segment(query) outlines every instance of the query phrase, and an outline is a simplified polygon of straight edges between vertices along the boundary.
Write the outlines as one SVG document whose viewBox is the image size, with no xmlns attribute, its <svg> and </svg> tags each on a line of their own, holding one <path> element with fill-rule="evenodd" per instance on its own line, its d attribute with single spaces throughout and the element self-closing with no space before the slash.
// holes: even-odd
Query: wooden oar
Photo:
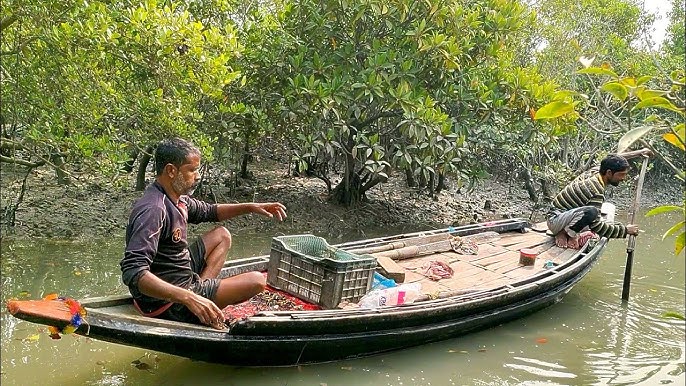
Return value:
<svg viewBox="0 0 686 386">
<path fill-rule="evenodd" d="M 631 275 L 633 260 L 633 255 L 635 247 L 635 243 L 636 235 L 629 235 L 627 245 L 627 256 L 622 295 L 622 301 L 627 303 L 629 296 Z M 638 181 L 631 214 L 629 224 L 635 224 L 635 218 L 640 206 L 640 201 L 643 184 L 649 158 L 646 154 L 643 154 L 644 157 Z"/>
</svg>

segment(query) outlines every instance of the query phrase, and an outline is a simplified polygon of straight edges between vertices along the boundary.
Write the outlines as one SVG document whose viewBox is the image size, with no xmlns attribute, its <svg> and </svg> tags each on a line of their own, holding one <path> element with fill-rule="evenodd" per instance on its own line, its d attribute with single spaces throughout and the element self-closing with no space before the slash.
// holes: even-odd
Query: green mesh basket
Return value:
<svg viewBox="0 0 686 386">
<path fill-rule="evenodd" d="M 311 235 L 297 235 L 293 236 L 286 236 L 276 237 L 289 249 L 315 259 L 331 259 L 337 261 L 348 261 L 374 258 L 368 255 L 357 255 L 329 245 L 324 238 Z"/>
<path fill-rule="evenodd" d="M 367 293 L 371 286 L 377 259 L 368 255 L 357 255 L 329 245 L 325 239 L 312 235 L 294 235 L 273 238 L 267 280 L 271 286 L 285 291 L 303 300 L 318 304 L 324 308 L 334 308 L 342 301 L 356 302 Z"/>
</svg>

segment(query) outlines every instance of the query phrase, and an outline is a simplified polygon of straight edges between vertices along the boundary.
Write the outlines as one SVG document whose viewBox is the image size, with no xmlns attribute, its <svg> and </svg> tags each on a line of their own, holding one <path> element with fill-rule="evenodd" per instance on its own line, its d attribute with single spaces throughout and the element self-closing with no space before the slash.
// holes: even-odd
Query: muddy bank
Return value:
<svg viewBox="0 0 686 386">
<path fill-rule="evenodd" d="M 313 178 L 284 176 L 284 170 L 268 165 L 254 167 L 254 178 L 242 181 L 240 187 L 231 192 L 225 187 L 213 186 L 210 201 L 215 199 L 219 202 L 280 201 L 288 207 L 288 219 L 282 223 L 251 215 L 233 219 L 223 224 L 233 232 L 280 234 L 312 233 L 329 237 L 364 238 L 365 230 L 386 227 L 395 231 L 403 230 L 408 231 L 466 224 L 494 219 L 520 217 L 541 221 L 548 206 L 544 203 L 535 206 L 520 183 L 492 179 L 478 183 L 473 191 L 457 191 L 452 187 L 432 199 L 405 187 L 401 175 L 392 176 L 389 182 L 373 189 L 368 195 L 368 201 L 355 208 L 346 208 L 332 204 L 326 200 L 326 188 L 322 182 Z M 2 236 L 21 239 L 49 237 L 60 238 L 80 238 L 119 237 L 123 238 L 131 205 L 142 193 L 113 188 L 103 189 L 99 183 L 81 183 L 66 189 L 57 185 L 53 173 L 47 170 L 39 170 L 32 173 L 27 182 L 28 189 L 16 213 L 15 227 L 8 229 L 3 223 Z M 652 179 L 647 177 L 642 198 L 642 207 L 648 208 L 667 203 L 679 205 L 684 188 L 669 179 Z M 2 178 L 2 210 L 17 199 L 22 177 L 4 168 Z M 629 209 L 633 195 L 633 187 L 625 183 L 610 193 L 610 200 L 616 204 L 620 213 Z M 191 227 L 191 234 L 203 231 L 212 224 Z"/>
</svg>

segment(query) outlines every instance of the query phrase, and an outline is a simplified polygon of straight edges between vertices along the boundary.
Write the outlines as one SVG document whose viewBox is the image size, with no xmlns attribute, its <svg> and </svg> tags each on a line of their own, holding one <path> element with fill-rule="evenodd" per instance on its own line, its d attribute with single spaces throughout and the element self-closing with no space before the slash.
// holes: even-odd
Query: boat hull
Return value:
<svg viewBox="0 0 686 386">
<path fill-rule="evenodd" d="M 517 319 L 559 302 L 591 269 L 602 253 L 608 240 L 602 239 L 592 248 L 588 248 L 554 269 L 541 272 L 529 278 L 486 290 L 400 306 L 371 310 L 332 310 L 301 312 L 278 312 L 258 314 L 236 324 L 228 331 L 215 330 L 211 328 L 142 317 L 118 311 L 131 308 L 129 296 L 97 298 L 81 302 L 88 309 L 87 324 L 78 329 L 77 333 L 104 341 L 158 351 L 202 361 L 242 366 L 286 366 L 335 361 L 392 351 L 457 337 L 467 333 L 488 328 Z M 68 315 L 50 319 L 36 312 L 32 314 L 9 307 L 16 317 L 39 323 L 67 323 Z M 257 258 L 244 264 L 234 263 L 238 271 L 262 267 L 267 263 Z"/>
</svg>

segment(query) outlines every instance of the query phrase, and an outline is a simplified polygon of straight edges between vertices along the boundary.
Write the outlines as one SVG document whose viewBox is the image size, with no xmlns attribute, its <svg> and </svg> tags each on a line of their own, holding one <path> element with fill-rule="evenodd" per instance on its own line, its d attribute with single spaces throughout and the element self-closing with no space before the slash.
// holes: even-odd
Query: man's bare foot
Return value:
<svg viewBox="0 0 686 386">
<path fill-rule="evenodd" d="M 567 243 L 567 248 L 574 249 L 580 249 L 579 240 L 578 234 L 576 237 L 569 237 Z"/>
<path fill-rule="evenodd" d="M 566 248 L 568 244 L 568 237 L 565 231 L 560 231 L 555 237 L 555 242 L 557 246 L 562 248 Z"/>
</svg>

